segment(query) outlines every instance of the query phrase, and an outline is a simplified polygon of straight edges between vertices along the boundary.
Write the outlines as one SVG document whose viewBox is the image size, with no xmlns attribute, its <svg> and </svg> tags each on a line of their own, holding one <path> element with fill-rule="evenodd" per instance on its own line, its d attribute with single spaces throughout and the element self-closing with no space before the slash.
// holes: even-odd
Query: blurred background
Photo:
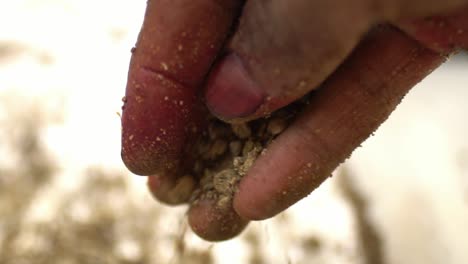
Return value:
<svg viewBox="0 0 468 264">
<path fill-rule="evenodd" d="M 468 89 L 468 57 L 463 54 L 455 56 L 421 83 L 408 95 L 395 113 L 332 177 L 311 195 L 272 220 L 252 223 L 240 237 L 227 242 L 212 244 L 198 239 L 187 227 L 184 207 L 168 208 L 153 201 L 146 190 L 144 178 L 130 174 L 120 161 L 120 107 L 125 85 L 130 49 L 134 44 L 142 19 L 146 0 L 16 0 L 0 2 L 0 263 L 213 263 L 322 263 L 405 264 L 468 263 L 468 121 Z"/>
</svg>

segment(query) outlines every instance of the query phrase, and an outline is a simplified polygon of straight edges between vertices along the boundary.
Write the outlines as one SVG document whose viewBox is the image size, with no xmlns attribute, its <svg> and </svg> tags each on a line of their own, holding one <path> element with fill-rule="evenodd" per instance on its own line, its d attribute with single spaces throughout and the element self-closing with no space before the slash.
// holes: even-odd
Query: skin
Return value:
<svg viewBox="0 0 468 264">
<path fill-rule="evenodd" d="M 166 1 L 148 1 L 145 20 L 132 55 L 122 117 L 122 158 L 127 167 L 136 174 L 144 175 L 161 174 L 179 174 L 184 147 L 187 140 L 195 135 L 203 125 L 202 118 L 204 109 L 197 94 L 209 70 L 224 42 L 240 6 L 237 0 L 219 1 L 206 0 L 194 1 L 182 0 Z"/>
<path fill-rule="evenodd" d="M 322 183 L 341 162 L 385 121 L 409 90 L 459 48 L 468 48 L 468 2 L 463 0 L 428 1 L 374 0 L 347 1 L 343 0 L 314 1 L 302 0 L 247 1 L 234 32 L 230 29 L 239 13 L 240 1 L 225 1 L 151 0 L 148 4 L 145 20 L 131 61 L 122 120 L 122 157 L 128 168 L 136 174 L 150 175 L 149 187 L 154 196 L 163 202 L 174 204 L 183 203 L 195 184 L 185 177 L 184 171 L 191 161 L 189 143 L 204 128 L 205 106 L 217 117 L 230 122 L 238 122 L 258 118 L 292 102 L 318 87 L 309 105 L 293 124 L 274 141 L 241 181 L 231 209 L 218 211 L 211 201 L 203 201 L 189 210 L 188 217 L 193 230 L 205 239 L 215 241 L 231 238 L 242 231 L 248 220 L 260 220 L 274 216 L 307 195 Z"/>
</svg>

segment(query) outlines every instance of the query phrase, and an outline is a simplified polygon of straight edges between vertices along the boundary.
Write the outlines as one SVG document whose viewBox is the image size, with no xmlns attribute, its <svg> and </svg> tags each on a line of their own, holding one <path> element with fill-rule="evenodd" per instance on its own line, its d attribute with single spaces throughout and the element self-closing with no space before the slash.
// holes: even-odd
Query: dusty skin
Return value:
<svg viewBox="0 0 468 264">
<path fill-rule="evenodd" d="M 239 50 L 225 41 L 239 9 L 239 1 L 196 1 L 178 0 L 174 1 L 149 1 L 144 24 L 132 56 L 122 116 L 122 157 L 128 168 L 136 174 L 149 175 L 149 188 L 158 200 L 170 204 L 191 203 L 188 216 L 192 229 L 204 239 L 216 241 L 228 239 L 240 233 L 248 221 L 265 219 L 276 215 L 307 195 L 322 183 L 340 163 L 384 122 L 408 91 L 418 82 L 444 61 L 447 56 L 459 48 L 468 48 L 468 8 L 451 15 L 398 23 L 398 27 L 386 26 L 366 36 L 356 48 L 352 49 L 361 37 L 359 31 L 344 44 L 352 54 L 339 53 L 348 58 L 333 58 L 337 67 L 329 65 L 329 71 L 305 83 L 317 89 L 303 112 L 288 125 L 289 120 L 275 119 L 274 113 L 264 126 L 269 136 L 261 140 L 257 139 L 261 126 L 256 124 L 229 126 L 209 117 L 200 96 L 208 72 L 225 44 L 233 51 Z M 228 84 L 246 76 L 244 71 L 213 71 L 208 79 L 218 84 Z M 204 99 L 213 103 L 224 103 L 223 97 L 211 96 Z M 245 33 L 249 23 L 239 23 Z M 274 98 L 267 97 L 264 102 L 277 103 Z M 284 78 L 286 70 L 273 78 Z M 276 137 L 283 127 L 289 127 Z M 365 23 L 361 29 L 364 35 L 366 28 Z M 246 51 L 245 56 L 257 54 Z M 302 82 L 292 78 L 301 87 Z M 342 25 L 351 27 L 353 22 Z M 268 151 L 261 150 L 268 144 Z M 349 31 L 338 27 L 340 32 Z"/>
</svg>

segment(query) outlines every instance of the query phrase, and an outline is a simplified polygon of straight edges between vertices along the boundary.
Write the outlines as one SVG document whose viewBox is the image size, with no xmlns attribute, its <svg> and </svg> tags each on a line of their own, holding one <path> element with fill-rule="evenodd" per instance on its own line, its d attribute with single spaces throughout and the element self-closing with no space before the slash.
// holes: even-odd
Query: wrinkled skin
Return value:
<svg viewBox="0 0 468 264">
<path fill-rule="evenodd" d="M 384 122 L 410 89 L 444 61 L 451 53 L 468 48 L 468 0 L 427 1 L 379 0 L 364 0 L 356 1 L 334 0 L 247 1 L 241 13 L 242 1 L 230 0 L 221 1 L 211 0 L 152 0 L 148 3 L 145 21 L 132 56 L 122 119 L 122 157 L 127 167 L 136 174 L 150 175 L 149 188 L 157 199 L 170 204 L 182 203 L 184 199 L 173 199 L 188 185 L 178 184 L 193 159 L 190 155 L 191 141 L 203 130 L 207 107 L 211 113 L 228 122 L 239 122 L 264 116 L 316 89 L 309 104 L 288 129 L 277 138 L 259 158 L 240 183 L 231 211 L 218 211 L 212 201 L 206 200 L 191 208 L 187 214 L 193 230 L 203 238 L 214 241 L 228 239 L 240 233 L 249 220 L 259 220 L 272 217 L 304 197 L 320 185 L 342 161 Z"/>
</svg>

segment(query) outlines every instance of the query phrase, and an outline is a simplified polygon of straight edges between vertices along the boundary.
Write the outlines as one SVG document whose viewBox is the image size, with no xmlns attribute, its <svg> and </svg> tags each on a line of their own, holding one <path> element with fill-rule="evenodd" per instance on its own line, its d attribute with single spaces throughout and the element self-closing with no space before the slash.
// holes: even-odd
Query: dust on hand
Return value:
<svg viewBox="0 0 468 264">
<path fill-rule="evenodd" d="M 210 118 L 207 130 L 201 135 L 201 139 L 197 142 L 194 148 L 196 160 L 193 167 L 192 172 L 193 176 L 199 180 L 199 186 L 193 193 L 190 199 L 190 204 L 195 204 L 202 200 L 212 200 L 216 201 L 216 206 L 220 209 L 229 209 L 232 205 L 232 200 L 237 188 L 239 182 L 262 152 L 266 151 L 266 147 L 288 126 L 299 111 L 298 104 L 273 112 L 269 117 L 259 119 L 245 123 L 228 124 L 213 117 Z"/>
</svg>

